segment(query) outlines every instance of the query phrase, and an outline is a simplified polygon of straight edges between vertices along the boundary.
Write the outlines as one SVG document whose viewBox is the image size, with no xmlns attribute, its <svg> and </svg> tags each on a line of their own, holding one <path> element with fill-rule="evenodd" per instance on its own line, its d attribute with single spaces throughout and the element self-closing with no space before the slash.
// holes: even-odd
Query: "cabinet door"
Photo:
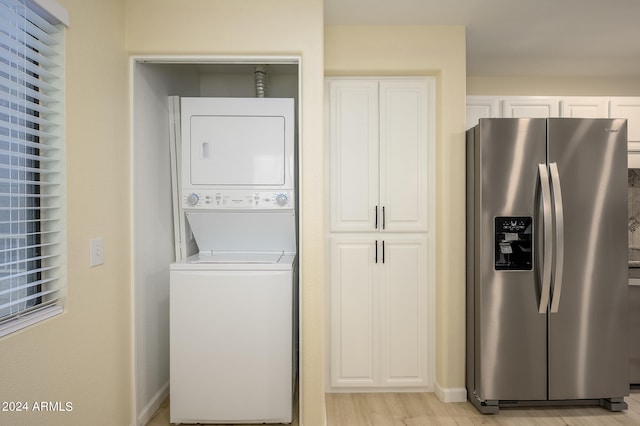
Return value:
<svg viewBox="0 0 640 426">
<path fill-rule="evenodd" d="M 428 190 L 433 174 L 430 169 L 435 162 L 430 157 L 434 154 L 429 148 L 433 145 L 432 140 L 434 133 L 434 118 L 433 102 L 429 102 L 433 92 L 431 80 L 423 79 L 413 80 L 382 80 L 380 85 L 380 207 L 384 230 L 390 232 L 427 231 L 428 215 Z"/>
<path fill-rule="evenodd" d="M 570 118 L 608 118 L 608 102 L 606 98 L 596 97 L 565 97 L 561 99 L 560 106 L 560 116 Z"/>
<path fill-rule="evenodd" d="M 502 101 L 502 117 L 509 118 L 536 118 L 559 117 L 559 99 L 554 97 L 549 98 L 545 97 L 535 98 L 537 97 L 529 97 L 525 98 L 516 98 L 506 99 Z"/>
<path fill-rule="evenodd" d="M 372 387 L 380 381 L 377 366 L 379 362 L 376 349 L 379 345 L 377 334 L 375 301 L 377 297 L 375 293 L 375 254 L 376 247 L 374 239 L 353 239 L 337 237 L 331 239 L 331 328 L 331 385 L 335 387 Z"/>
<path fill-rule="evenodd" d="M 628 134 L 628 142 L 640 142 L 640 97 L 625 97 L 623 98 L 612 98 L 610 105 L 610 118 L 627 118 Z M 639 144 L 633 144 L 637 146 Z"/>
<path fill-rule="evenodd" d="M 416 387 L 428 387 L 432 385 L 432 379 L 429 374 L 429 360 L 428 341 L 432 328 L 429 323 L 428 308 L 433 305 L 428 290 L 428 257 L 426 236 L 408 236 L 396 234 L 394 237 L 380 240 L 347 236 L 331 238 L 331 285 L 330 368 L 331 386 L 337 388 Z"/>
<path fill-rule="evenodd" d="M 499 101 L 496 97 L 476 96 L 467 96 L 466 109 L 466 128 L 468 129 L 477 125 L 480 118 L 496 118 L 500 117 Z"/>
<path fill-rule="evenodd" d="M 380 309 L 381 323 L 381 384 L 387 386 L 429 386 L 431 380 L 428 373 L 428 323 L 427 308 L 430 304 L 428 289 L 428 258 L 426 237 L 409 238 L 384 239 L 384 262 L 379 269 L 382 276 L 381 281 Z"/>
<path fill-rule="evenodd" d="M 330 80 L 328 84 L 329 104 L 329 132 L 331 156 L 331 165 L 330 169 L 331 189 L 330 215 L 331 231 L 374 231 L 376 223 L 376 209 L 379 201 L 378 150 L 378 82 L 374 80 Z"/>
</svg>

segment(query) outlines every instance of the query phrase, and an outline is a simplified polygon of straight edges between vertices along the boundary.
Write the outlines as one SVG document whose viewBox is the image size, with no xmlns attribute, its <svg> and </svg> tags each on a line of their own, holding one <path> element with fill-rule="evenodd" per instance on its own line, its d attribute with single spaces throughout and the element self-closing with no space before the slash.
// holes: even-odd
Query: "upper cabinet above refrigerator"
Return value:
<svg viewBox="0 0 640 426">
<path fill-rule="evenodd" d="M 478 124 L 480 118 L 548 118 L 552 117 L 575 118 L 626 118 L 628 123 L 628 132 L 629 150 L 640 151 L 640 97 L 575 96 L 478 96 L 472 95 L 467 97 L 466 110 L 466 125 L 468 129 Z"/>
<path fill-rule="evenodd" d="M 600 97 L 563 97 L 560 102 L 560 117 L 569 118 L 609 118 L 609 104 L 608 99 Z"/>
<path fill-rule="evenodd" d="M 368 232 L 375 231 L 398 232 L 423 232 L 428 230 L 427 198 L 429 185 L 434 175 L 429 166 L 429 148 L 434 137 L 434 85 L 431 79 L 329 79 L 327 91 L 329 98 L 329 123 L 331 196 L 330 223 L 332 232 Z"/>
<path fill-rule="evenodd" d="M 507 118 L 536 118 L 559 117 L 559 106 L 557 98 L 549 97 L 530 97 L 522 98 L 514 97 L 502 101 L 502 117 Z"/>
<path fill-rule="evenodd" d="M 634 143 L 630 144 L 630 149 L 639 150 L 640 148 L 640 97 L 619 97 L 617 98 L 613 98 L 610 102 L 610 117 L 615 118 L 627 118 L 628 124 L 628 141 Z"/>
</svg>

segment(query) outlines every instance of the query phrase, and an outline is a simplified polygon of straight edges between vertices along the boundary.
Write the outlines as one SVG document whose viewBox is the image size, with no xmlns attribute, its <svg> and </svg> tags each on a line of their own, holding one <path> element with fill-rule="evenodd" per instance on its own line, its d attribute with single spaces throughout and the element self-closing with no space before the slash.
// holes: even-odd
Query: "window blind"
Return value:
<svg viewBox="0 0 640 426">
<path fill-rule="evenodd" d="M 54 16 L 48 15 L 39 2 L 35 3 L 31 0 L 0 0 L 0 336 L 2 326 L 14 321 L 25 322 L 24 317 L 34 311 L 59 304 L 64 295 L 64 281 L 66 259 L 65 228 L 65 203 L 64 78 L 64 27 Z"/>
</svg>

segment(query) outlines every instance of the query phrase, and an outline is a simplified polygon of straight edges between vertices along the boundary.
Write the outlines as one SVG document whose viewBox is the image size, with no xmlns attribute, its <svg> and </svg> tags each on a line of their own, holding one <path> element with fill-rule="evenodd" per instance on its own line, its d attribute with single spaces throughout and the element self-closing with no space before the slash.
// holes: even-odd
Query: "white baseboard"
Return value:
<svg viewBox="0 0 640 426">
<path fill-rule="evenodd" d="M 439 400 L 446 403 L 451 402 L 463 402 L 467 401 L 467 392 L 465 388 L 444 388 L 436 382 L 434 386 L 435 388 L 435 393 Z"/>
<path fill-rule="evenodd" d="M 144 407 L 138 416 L 137 421 L 137 426 L 142 426 L 146 425 L 159 408 L 164 401 L 169 395 L 169 381 L 167 381 L 158 391 Z"/>
</svg>

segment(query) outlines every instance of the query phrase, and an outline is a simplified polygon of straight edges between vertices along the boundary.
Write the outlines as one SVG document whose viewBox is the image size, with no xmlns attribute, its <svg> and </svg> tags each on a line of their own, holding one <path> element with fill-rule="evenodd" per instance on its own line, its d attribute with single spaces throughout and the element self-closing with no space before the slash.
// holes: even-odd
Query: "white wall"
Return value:
<svg viewBox="0 0 640 426">
<path fill-rule="evenodd" d="M 200 96 L 228 97 L 256 97 L 255 84 L 254 65 L 209 65 L 200 69 Z M 295 98 L 297 104 L 298 92 L 298 66 L 294 64 L 269 64 L 264 67 L 267 74 L 267 90 L 266 97 Z"/>
<path fill-rule="evenodd" d="M 132 54 L 225 55 L 293 55 L 302 57 L 300 79 L 300 141 L 300 232 L 302 243 L 299 251 L 301 298 L 303 309 L 301 313 L 300 388 L 301 422 L 308 426 L 323 425 L 325 420 L 325 401 L 323 385 L 324 283 L 324 266 L 322 204 L 324 187 L 323 150 L 323 6 L 322 0 L 170 0 L 126 0 L 126 50 Z"/>
<path fill-rule="evenodd" d="M 87 425 L 99 423 L 106 425 L 129 425 L 132 419 L 130 307 L 130 259 L 128 95 L 127 91 L 128 65 L 125 49 L 125 0 L 58 0 L 70 13 L 71 27 L 65 31 L 67 214 L 67 301 L 64 314 L 0 339 L 0 401 L 67 401 L 73 404 L 72 412 L 0 412 L 0 425 Z M 104 237 L 104 265 L 89 267 L 89 239 Z"/>
<path fill-rule="evenodd" d="M 437 231 L 436 244 L 436 391 L 441 399 L 448 401 L 458 401 L 467 398 L 464 387 L 465 369 L 465 268 L 464 264 L 465 230 L 461 224 L 465 224 L 464 173 L 459 173 L 465 157 L 464 139 L 465 121 L 465 34 L 463 26 L 327 26 L 325 30 L 325 74 L 333 76 L 436 76 L 436 227 Z"/>
<path fill-rule="evenodd" d="M 640 78 L 612 76 L 594 77 L 546 77 L 512 76 L 489 77 L 477 76 L 467 76 L 467 95 L 526 96 L 640 96 Z"/>
<path fill-rule="evenodd" d="M 165 65 L 133 63 L 132 98 L 132 130 L 133 134 L 132 155 L 132 229 L 134 324 L 134 353 L 136 418 L 140 425 L 145 423 L 168 394 L 169 380 L 169 264 L 175 260 L 171 190 L 168 96 L 177 93 L 188 95 L 197 95 L 199 91 L 197 75 L 194 71 Z"/>
</svg>

